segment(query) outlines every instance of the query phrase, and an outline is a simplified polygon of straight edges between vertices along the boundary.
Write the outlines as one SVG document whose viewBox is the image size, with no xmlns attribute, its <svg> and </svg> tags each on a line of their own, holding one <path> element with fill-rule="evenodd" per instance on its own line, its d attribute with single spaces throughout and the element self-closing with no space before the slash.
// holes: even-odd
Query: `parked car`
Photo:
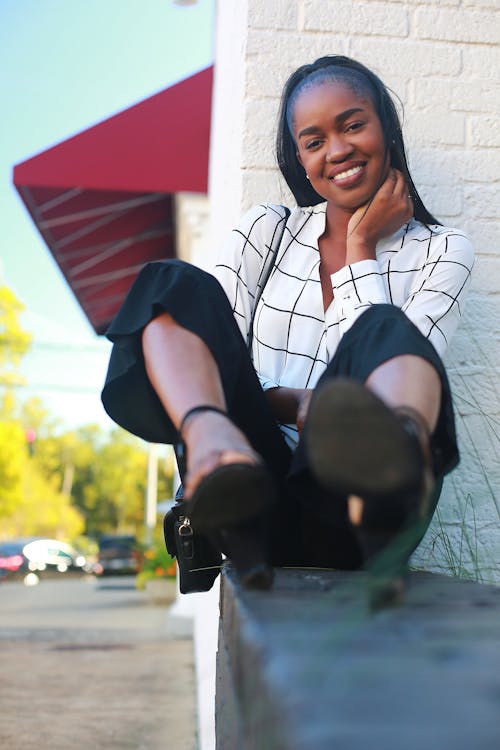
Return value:
<svg viewBox="0 0 500 750">
<path fill-rule="evenodd" d="M 120 574 L 135 574 L 139 571 L 142 557 L 139 545 L 136 538 L 132 535 L 104 535 L 99 539 L 98 544 L 99 549 L 97 557 L 97 561 L 94 567 L 94 573 L 99 576 L 103 575 Z"/>
<path fill-rule="evenodd" d="M 53 539 L 32 538 L 12 540 L 0 543 L 0 580 L 7 579 L 21 579 L 33 572 L 39 577 L 44 577 L 76 572 L 81 573 L 88 569 L 87 562 L 85 557 L 77 552 L 71 545 Z"/>
</svg>

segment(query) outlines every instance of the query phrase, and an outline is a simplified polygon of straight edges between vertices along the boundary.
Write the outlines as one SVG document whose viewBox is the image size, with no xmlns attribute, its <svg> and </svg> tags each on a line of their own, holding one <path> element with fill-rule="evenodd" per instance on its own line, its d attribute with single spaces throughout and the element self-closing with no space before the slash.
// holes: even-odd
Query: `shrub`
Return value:
<svg viewBox="0 0 500 750">
<path fill-rule="evenodd" d="M 177 574 L 177 565 L 176 560 L 169 555 L 163 543 L 157 543 L 144 551 L 141 569 L 137 576 L 136 580 L 137 588 L 144 589 L 146 582 L 153 579 L 164 578 L 175 579 Z"/>
</svg>

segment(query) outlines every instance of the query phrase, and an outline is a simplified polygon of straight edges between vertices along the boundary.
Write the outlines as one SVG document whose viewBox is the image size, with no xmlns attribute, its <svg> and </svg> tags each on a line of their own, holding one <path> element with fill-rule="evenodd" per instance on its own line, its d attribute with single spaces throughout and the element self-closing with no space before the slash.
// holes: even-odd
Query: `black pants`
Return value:
<svg viewBox="0 0 500 750">
<path fill-rule="evenodd" d="M 175 444 L 180 437 L 161 404 L 146 375 L 141 339 L 144 327 L 159 314 L 166 311 L 183 327 L 199 336 L 207 345 L 219 368 L 229 414 L 267 464 L 279 487 L 279 499 L 268 521 L 272 562 L 277 565 L 318 566 L 352 569 L 362 565 L 361 554 L 347 518 L 346 497 L 333 495 L 319 486 L 309 470 L 303 434 L 296 450 L 292 452 L 287 445 L 269 407 L 224 291 L 214 276 L 181 261 L 174 260 L 161 263 L 151 263 L 142 270 L 107 334 L 114 343 L 102 399 L 106 412 L 121 426 L 148 441 Z M 432 364 L 440 375 L 442 387 L 442 405 L 432 444 L 438 488 L 433 509 L 438 498 L 443 476 L 459 463 L 450 390 L 444 367 L 434 348 L 398 307 L 385 305 L 373 305 L 360 317 L 343 337 L 319 384 L 326 379 L 341 376 L 364 382 L 379 365 L 396 356 L 411 354 L 423 357 Z"/>
</svg>

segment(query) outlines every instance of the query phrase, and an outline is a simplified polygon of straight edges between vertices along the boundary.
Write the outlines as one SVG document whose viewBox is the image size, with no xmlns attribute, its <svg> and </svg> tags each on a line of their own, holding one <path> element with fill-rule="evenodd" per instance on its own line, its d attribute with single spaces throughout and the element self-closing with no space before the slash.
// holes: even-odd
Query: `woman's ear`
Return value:
<svg viewBox="0 0 500 750">
<path fill-rule="evenodd" d="M 302 160 L 299 153 L 298 148 L 295 153 L 298 161 L 301 166 L 303 166 Z"/>
</svg>

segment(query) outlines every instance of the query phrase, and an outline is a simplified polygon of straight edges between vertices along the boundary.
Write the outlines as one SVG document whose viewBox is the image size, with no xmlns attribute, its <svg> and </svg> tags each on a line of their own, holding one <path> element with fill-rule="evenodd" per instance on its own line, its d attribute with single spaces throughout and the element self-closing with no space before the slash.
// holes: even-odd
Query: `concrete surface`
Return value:
<svg viewBox="0 0 500 750">
<path fill-rule="evenodd" d="M 405 602 L 400 606 L 373 614 L 368 610 L 364 574 L 289 570 L 278 571 L 273 592 L 242 591 L 229 568 L 223 575 L 222 612 L 218 658 L 216 728 L 218 750 L 396 750 L 499 750 L 500 738 L 500 588 L 423 573 L 412 574 Z"/>
<path fill-rule="evenodd" d="M 150 605 L 143 592 L 136 591 L 133 580 L 115 578 L 100 582 L 77 580 L 42 581 L 37 587 L 27 588 L 21 583 L 3 583 L 0 588 L 0 747 L 12 750 L 84 750 L 196 750 L 195 691 L 192 640 L 174 639 L 167 635 L 167 608 Z"/>
</svg>

